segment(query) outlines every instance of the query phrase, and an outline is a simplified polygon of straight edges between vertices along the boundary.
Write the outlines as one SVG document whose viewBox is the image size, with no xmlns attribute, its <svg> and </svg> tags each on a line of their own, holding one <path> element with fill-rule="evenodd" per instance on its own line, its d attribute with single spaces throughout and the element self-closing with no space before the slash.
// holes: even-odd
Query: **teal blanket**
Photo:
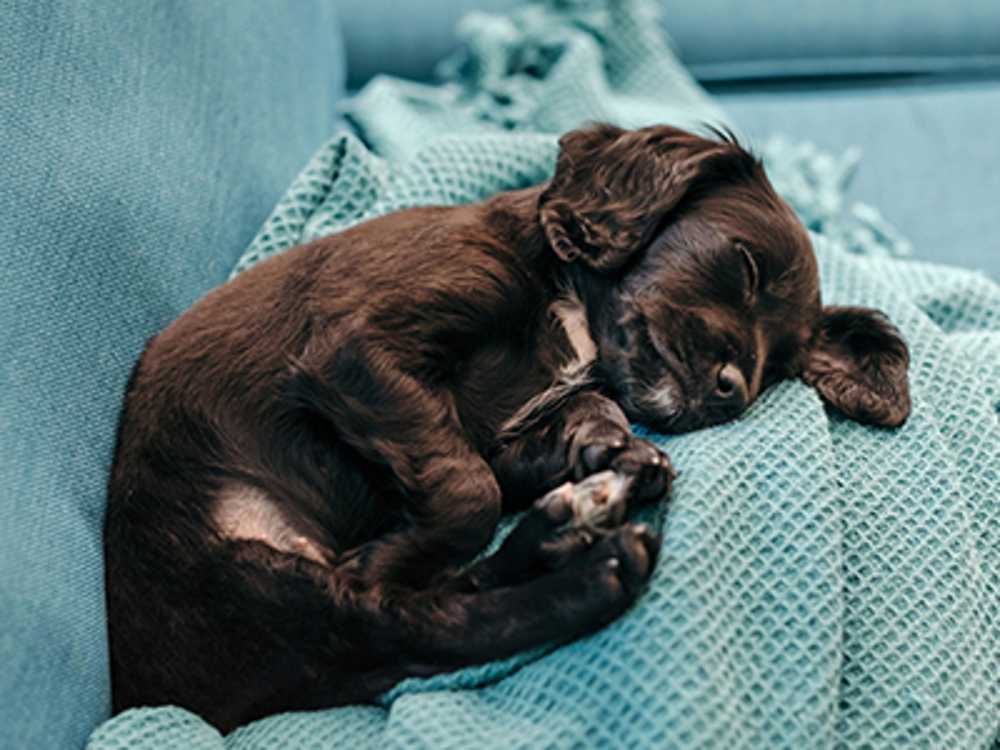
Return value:
<svg viewBox="0 0 1000 750">
<path fill-rule="evenodd" d="M 798 381 L 779 384 L 736 423 L 662 441 L 679 472 L 674 494 L 656 518 L 664 530 L 663 554 L 649 592 L 620 620 L 589 638 L 449 675 L 405 682 L 375 705 L 271 717 L 223 737 L 190 713 L 171 707 L 130 711 L 105 724 L 91 737 L 91 748 L 530 748 L 989 747 L 1000 723 L 1000 289 L 981 274 L 901 260 L 909 245 L 869 207 L 844 208 L 841 191 L 857 161 L 777 140 L 759 146 L 776 184 L 813 231 L 826 302 L 880 307 L 900 327 L 911 348 L 912 417 L 895 432 L 863 427 L 828 413 L 815 393 Z M 405 206 L 465 202 L 546 180 L 555 164 L 556 134 L 596 118 L 631 127 L 657 122 L 727 124 L 726 115 L 690 78 L 636 2 L 551 3 L 529 4 L 510 17 L 469 16 L 460 29 L 467 48 L 444 65 L 454 83 L 432 88 L 384 78 L 373 81 L 352 104 L 351 116 L 366 140 L 343 134 L 325 144 L 288 191 L 234 272 L 301 242 Z"/>
</svg>

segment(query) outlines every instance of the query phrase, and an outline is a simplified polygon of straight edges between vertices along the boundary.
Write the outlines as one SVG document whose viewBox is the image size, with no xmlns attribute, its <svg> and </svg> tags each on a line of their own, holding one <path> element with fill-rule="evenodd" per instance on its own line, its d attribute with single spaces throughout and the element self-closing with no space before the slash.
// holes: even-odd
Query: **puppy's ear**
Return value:
<svg viewBox="0 0 1000 750">
<path fill-rule="evenodd" d="M 599 272 L 610 272 L 621 267 L 633 253 L 645 246 L 664 217 L 682 198 L 707 159 L 728 150 L 745 155 L 735 144 L 707 140 L 675 128 L 659 126 L 630 132 L 604 123 L 589 129 L 573 131 L 562 137 L 555 175 L 540 197 L 540 219 L 552 248 L 561 259 L 568 262 L 579 260 Z"/>
<path fill-rule="evenodd" d="M 822 319 L 803 373 L 803 380 L 818 391 L 824 400 L 844 415 L 859 422 L 887 427 L 898 427 L 907 419 L 911 406 L 907 372 L 909 361 L 908 350 L 895 327 L 879 312 L 865 308 L 851 307 L 824 307 L 822 313 Z"/>
</svg>

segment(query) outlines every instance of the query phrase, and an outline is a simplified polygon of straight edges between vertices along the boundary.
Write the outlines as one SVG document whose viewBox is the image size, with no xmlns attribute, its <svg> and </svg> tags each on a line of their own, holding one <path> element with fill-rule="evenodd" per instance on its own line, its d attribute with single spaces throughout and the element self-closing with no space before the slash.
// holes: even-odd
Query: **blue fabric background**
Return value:
<svg viewBox="0 0 1000 750">
<path fill-rule="evenodd" d="M 678 44 L 684 61 L 701 81 L 821 75 L 906 74 L 1000 70 L 1000 4 L 992 0 L 842 0 L 833 3 L 814 0 L 656 0 L 662 26 Z M 468 11 L 477 10 L 494 13 L 507 12 L 521 4 L 519 0 L 344 0 L 342 4 L 350 86 L 357 89 L 376 73 L 388 73 L 417 79 L 429 77 L 440 58 L 457 46 L 453 27 Z"/>
<path fill-rule="evenodd" d="M 794 140 L 810 140 L 823 150 L 839 154 L 853 148 L 860 148 L 861 160 L 848 197 L 877 206 L 887 220 L 905 232 L 913 244 L 915 257 L 983 271 L 1000 282 L 1000 211 L 996 210 L 1000 187 L 1000 139 L 983 125 L 1000 119 L 1000 79 L 943 86 L 901 86 L 893 88 L 808 92 L 800 90 L 729 94 L 718 99 L 749 142 L 762 143 L 775 133 L 782 133 Z"/>
<path fill-rule="evenodd" d="M 0 296 L 0 748 L 78 747 L 109 711 L 100 539 L 106 480 L 122 389 L 143 341 L 210 288 L 221 283 L 290 180 L 319 144 L 334 131 L 345 70 L 334 2 L 146 2 L 139 5 L 49 0 L 0 3 Z"/>
</svg>

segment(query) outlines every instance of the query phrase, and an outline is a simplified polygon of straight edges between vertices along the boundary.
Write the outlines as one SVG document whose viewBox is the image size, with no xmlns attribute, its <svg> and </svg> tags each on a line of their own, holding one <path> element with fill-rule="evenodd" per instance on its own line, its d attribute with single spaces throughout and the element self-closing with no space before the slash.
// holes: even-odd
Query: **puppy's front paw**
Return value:
<svg viewBox="0 0 1000 750">
<path fill-rule="evenodd" d="M 631 435 L 624 436 L 616 433 L 595 436 L 596 440 L 585 445 L 580 449 L 574 472 L 578 479 L 607 470 L 611 470 L 629 479 L 629 500 L 639 502 L 656 500 L 668 494 L 676 475 L 667 455 L 648 440 Z"/>
<path fill-rule="evenodd" d="M 676 475 L 668 456 L 651 442 L 633 435 L 628 446 L 612 458 L 610 465 L 611 469 L 632 479 L 630 499 L 637 501 L 652 501 L 660 499 L 669 493 Z"/>
</svg>

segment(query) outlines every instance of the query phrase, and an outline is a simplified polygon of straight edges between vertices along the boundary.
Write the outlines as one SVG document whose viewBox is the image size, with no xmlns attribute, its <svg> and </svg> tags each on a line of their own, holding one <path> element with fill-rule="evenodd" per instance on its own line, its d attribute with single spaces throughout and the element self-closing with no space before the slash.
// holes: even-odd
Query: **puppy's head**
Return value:
<svg viewBox="0 0 1000 750">
<path fill-rule="evenodd" d="M 773 190 L 759 161 L 726 136 L 714 141 L 662 125 L 632 132 L 604 125 L 563 136 L 556 174 L 539 201 L 540 218 L 554 253 L 605 292 L 599 309 L 589 311 L 599 353 L 597 366 L 631 419 L 663 432 L 680 432 L 720 423 L 738 416 L 769 385 L 783 378 L 801 377 L 834 408 L 854 420 L 884 426 L 898 426 L 911 410 L 907 380 L 908 352 L 896 330 L 878 311 L 821 306 L 817 265 L 808 234 L 790 207 Z"/>
</svg>

